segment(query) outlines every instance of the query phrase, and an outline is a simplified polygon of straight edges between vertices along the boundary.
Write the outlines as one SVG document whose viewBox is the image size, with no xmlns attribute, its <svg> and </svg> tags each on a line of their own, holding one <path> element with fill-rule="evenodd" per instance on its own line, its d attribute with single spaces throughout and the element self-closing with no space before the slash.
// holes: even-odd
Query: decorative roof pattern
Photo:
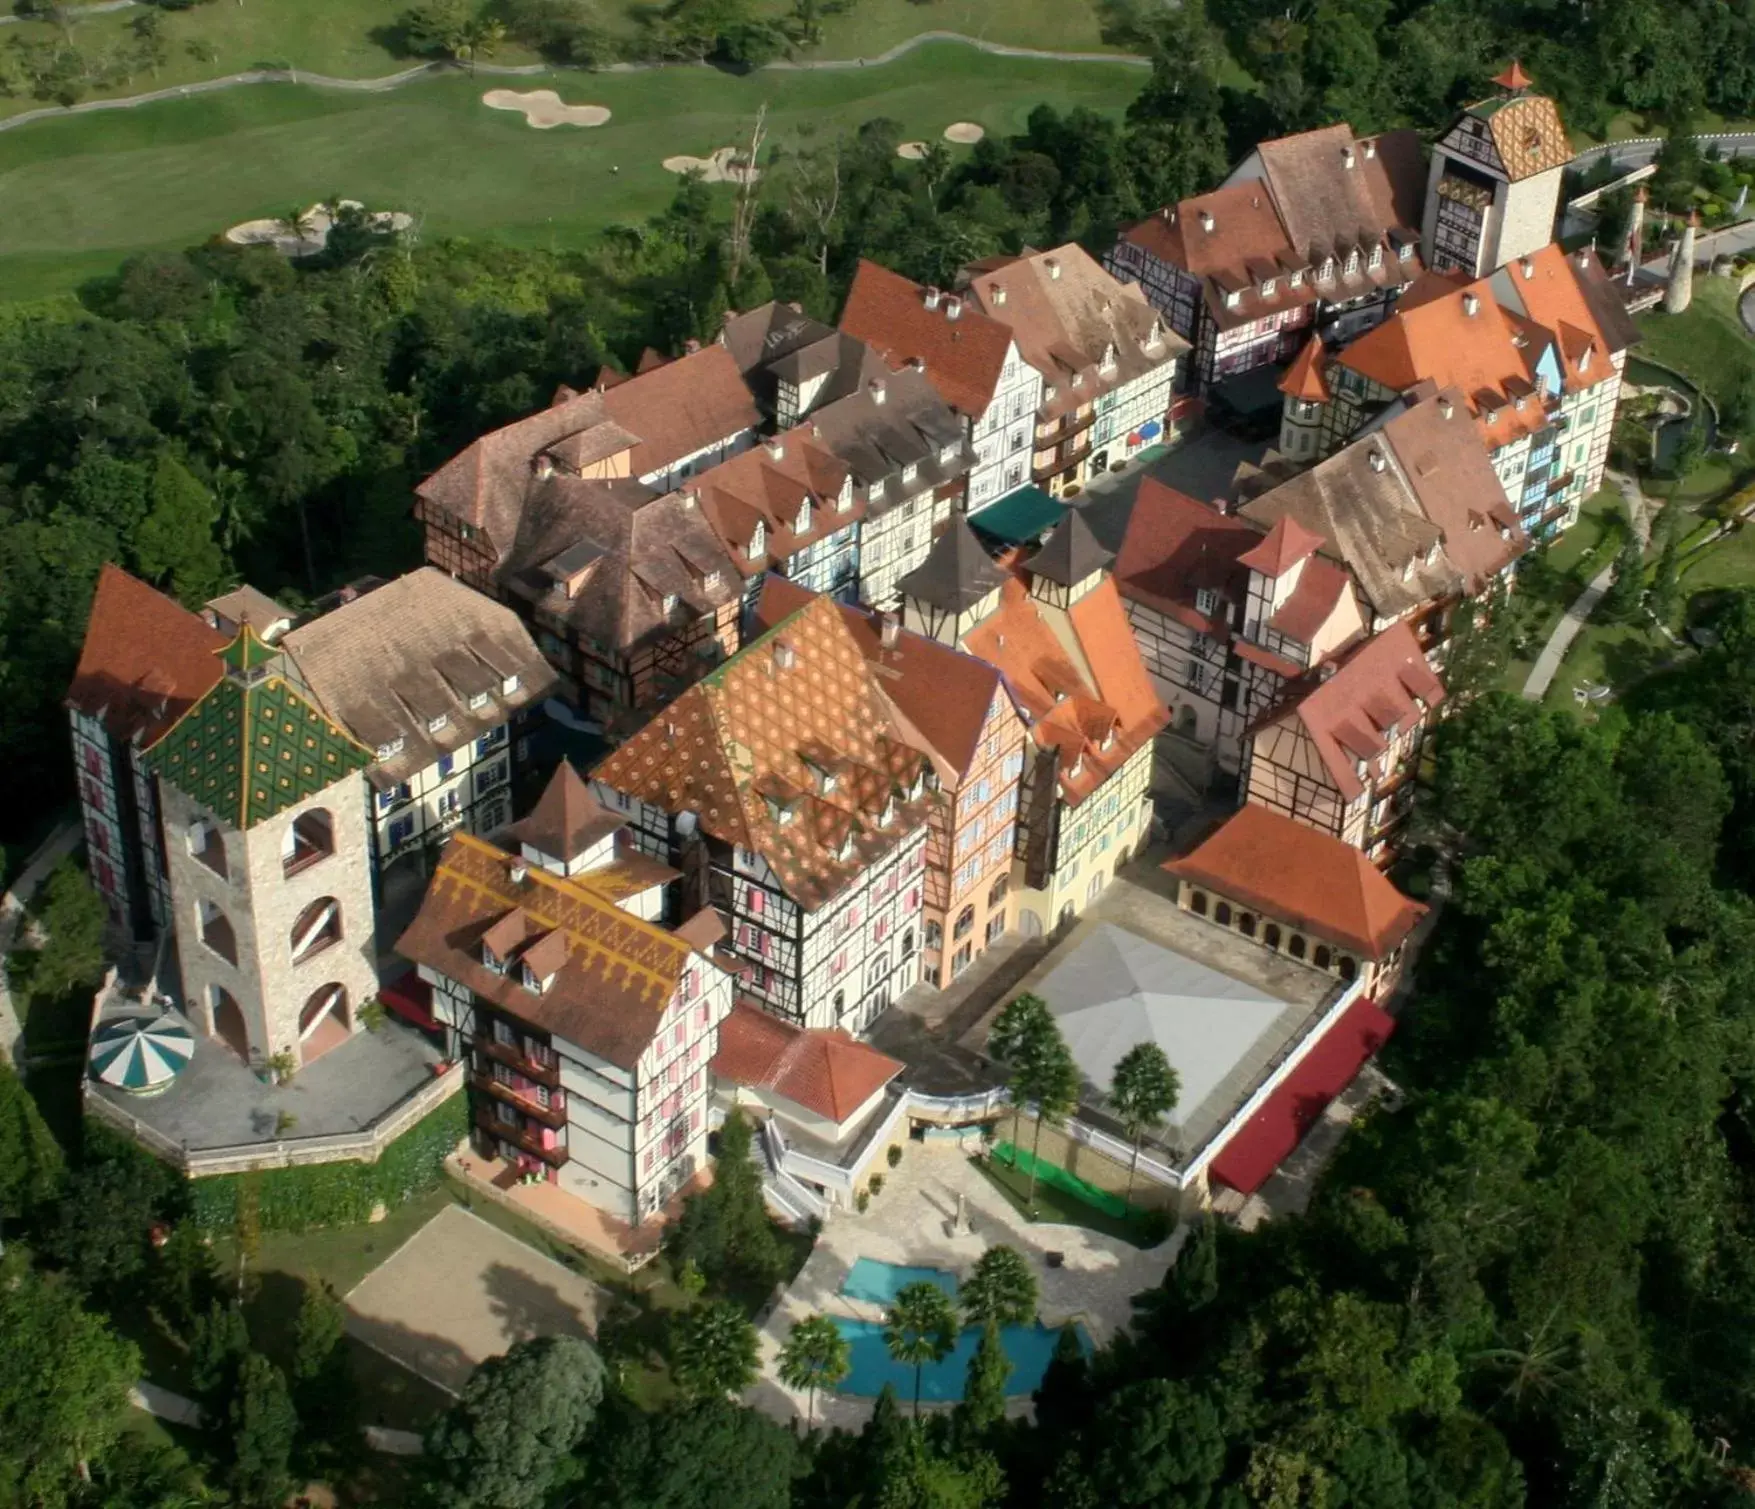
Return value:
<svg viewBox="0 0 1755 1509">
<path fill-rule="evenodd" d="M 247 829 L 301 802 L 369 764 L 373 756 L 259 658 L 260 643 L 247 625 L 222 653 L 245 669 L 223 676 L 144 756 L 148 766 L 232 827 Z"/>
<path fill-rule="evenodd" d="M 932 799 L 925 786 L 926 759 L 903 736 L 837 604 L 818 597 L 763 635 L 665 708 L 592 773 L 602 784 L 673 813 L 693 812 L 707 833 L 762 855 L 790 896 L 807 911 L 816 909 L 893 848 L 923 820 Z"/>
<path fill-rule="evenodd" d="M 1188 855 L 1166 861 L 1161 868 L 1183 880 L 1208 887 L 1271 918 L 1339 943 L 1370 960 L 1379 960 L 1403 942 L 1427 909 L 1403 895 L 1360 850 L 1340 839 L 1251 802 L 1232 815 Z"/>
<path fill-rule="evenodd" d="M 66 699 L 71 708 L 102 721 L 112 736 L 124 742 L 138 737 L 145 746 L 160 738 L 224 673 L 217 654 L 226 644 L 225 638 L 196 615 L 115 565 L 105 564 L 99 573 L 78 665 Z"/>
<path fill-rule="evenodd" d="M 653 1038 L 695 950 L 668 931 L 620 909 L 596 884 L 599 871 L 566 878 L 517 859 L 477 837 L 458 833 L 446 844 L 417 916 L 395 945 L 402 956 L 459 982 L 504 1011 L 631 1071 Z M 532 973 L 551 982 L 541 992 L 524 985 L 522 965 L 535 950 Z M 488 943 L 507 966 L 502 974 L 482 962 L 482 943 Z"/>
</svg>

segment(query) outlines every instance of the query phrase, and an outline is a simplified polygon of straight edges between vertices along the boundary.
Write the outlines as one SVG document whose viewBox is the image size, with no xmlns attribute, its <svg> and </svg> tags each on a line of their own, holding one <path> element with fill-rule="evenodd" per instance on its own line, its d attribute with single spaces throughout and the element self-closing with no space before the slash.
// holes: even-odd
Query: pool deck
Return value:
<svg viewBox="0 0 1755 1509">
<path fill-rule="evenodd" d="M 900 1165 L 885 1171 L 885 1184 L 864 1215 L 838 1210 L 824 1227 L 812 1253 L 761 1329 L 763 1376 L 745 1400 L 784 1423 L 805 1416 L 806 1394 L 785 1389 L 772 1374 L 779 1349 L 794 1323 L 816 1313 L 869 1321 L 883 1320 L 884 1307 L 851 1299 L 839 1292 L 854 1263 L 862 1256 L 904 1265 L 939 1268 L 963 1277 L 989 1245 L 1012 1245 L 1029 1259 L 1040 1284 L 1040 1320 L 1049 1327 L 1079 1321 L 1097 1346 L 1107 1341 L 1130 1320 L 1132 1295 L 1161 1283 L 1184 1237 L 1181 1229 L 1157 1248 L 1140 1250 L 1116 1238 L 1081 1227 L 1026 1222 L 955 1146 L 933 1148 L 911 1143 Z M 859 1429 L 871 1412 L 873 1399 L 829 1394 L 817 1397 L 817 1423 Z M 952 1232 L 961 1194 L 969 1231 Z M 1044 1260 L 1050 1251 L 1063 1254 L 1062 1267 L 1051 1270 Z M 1028 1400 L 1018 1400 L 1014 1408 L 1028 1409 Z"/>
</svg>

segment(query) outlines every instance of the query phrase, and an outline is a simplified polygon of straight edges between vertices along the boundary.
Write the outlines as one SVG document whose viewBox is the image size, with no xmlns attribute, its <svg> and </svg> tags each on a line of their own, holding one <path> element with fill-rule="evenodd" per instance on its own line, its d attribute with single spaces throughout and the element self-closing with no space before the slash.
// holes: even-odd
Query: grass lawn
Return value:
<svg viewBox="0 0 1755 1509">
<path fill-rule="evenodd" d="M 1132 1218 L 1116 1217 L 1042 1180 L 1038 1180 L 1035 1193 L 1036 1220 L 1049 1223 L 1073 1225 L 1097 1231 L 1140 1247 L 1149 1247 L 1162 1240 L 1166 1232 L 1142 1221 L 1138 1214 Z M 1028 1216 L 1029 1175 L 1000 1161 L 997 1156 L 974 1159 L 975 1166 L 1020 1214 Z"/>
<path fill-rule="evenodd" d="M 1691 305 L 1682 315 L 1670 315 L 1659 309 L 1635 317 L 1643 339 L 1633 359 L 1648 358 L 1678 371 L 1702 387 L 1720 406 L 1726 403 L 1741 372 L 1755 361 L 1755 342 L 1743 328 L 1737 315 L 1737 286 L 1733 279 L 1697 276 Z"/>
<path fill-rule="evenodd" d="M 1686 598 L 1698 593 L 1717 589 L 1755 586 L 1755 528 L 1745 524 L 1706 548 L 1685 563 L 1680 578 L 1682 594 Z"/>
<path fill-rule="evenodd" d="M 482 81 L 460 76 L 431 79 L 392 94 L 363 96 L 307 87 L 265 86 L 105 113 L 32 123 L 0 137 L 0 298 L 31 299 L 63 292 L 137 251 L 195 245 L 235 223 L 340 194 L 415 214 L 426 236 L 488 234 L 526 245 L 573 245 L 608 224 L 642 219 L 668 203 L 678 182 L 660 163 L 674 153 L 701 156 L 745 138 L 758 106 L 768 104 L 770 140 L 779 145 L 806 125 L 819 131 L 852 127 L 877 115 L 896 119 L 910 136 L 933 138 L 956 119 L 975 119 L 992 132 L 1015 132 L 1039 102 L 1119 113 L 1143 83 L 1142 70 L 989 57 L 958 45 L 940 43 L 878 68 L 831 74 L 767 72 L 740 78 L 709 70 L 531 77 L 519 87 L 555 87 L 568 101 L 602 103 L 614 112 L 604 128 L 533 131 L 519 115 L 481 106 Z"/>
</svg>

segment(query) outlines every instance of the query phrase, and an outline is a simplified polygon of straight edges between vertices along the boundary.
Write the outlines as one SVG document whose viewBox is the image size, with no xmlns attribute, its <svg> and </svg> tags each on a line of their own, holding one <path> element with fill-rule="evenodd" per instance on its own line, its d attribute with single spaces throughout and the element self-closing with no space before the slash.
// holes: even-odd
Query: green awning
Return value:
<svg viewBox="0 0 1755 1509">
<path fill-rule="evenodd" d="M 970 525 L 984 535 L 1010 545 L 1034 544 L 1049 532 L 1070 510 L 1037 486 L 1029 485 L 1015 490 L 968 516 Z"/>
</svg>

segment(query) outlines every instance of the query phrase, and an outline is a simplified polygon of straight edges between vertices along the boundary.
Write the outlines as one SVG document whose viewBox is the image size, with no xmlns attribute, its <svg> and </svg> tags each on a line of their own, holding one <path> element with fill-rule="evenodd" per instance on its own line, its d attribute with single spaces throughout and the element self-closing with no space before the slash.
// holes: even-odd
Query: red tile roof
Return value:
<svg viewBox="0 0 1755 1509">
<path fill-rule="evenodd" d="M 948 404 L 971 419 L 980 418 L 992 400 L 1013 338 L 1008 326 L 986 315 L 961 296 L 940 294 L 936 309 L 926 308 L 928 289 L 869 261 L 860 261 L 840 322 L 840 328 L 878 351 L 895 369 L 917 360 L 923 363 L 925 375 Z M 953 304 L 959 310 L 956 320 L 948 316 Z"/>
<path fill-rule="evenodd" d="M 1275 520 L 1260 543 L 1239 557 L 1239 564 L 1276 580 L 1321 549 L 1324 543 L 1323 537 L 1304 527 L 1288 513 Z"/>
<path fill-rule="evenodd" d="M 1230 632 L 1222 620 L 1199 613 L 1195 595 L 1198 589 L 1224 590 L 1237 572 L 1239 558 L 1262 540 L 1263 528 L 1246 520 L 1220 512 L 1147 475 L 1142 480 L 1113 571 L 1113 580 L 1124 597 L 1154 608 L 1195 630 L 1223 640 Z"/>
<path fill-rule="evenodd" d="M 1268 627 L 1304 644 L 1311 644 L 1351 586 L 1351 579 L 1343 568 L 1327 560 L 1313 556 L 1305 561 L 1296 586 L 1290 596 L 1269 619 Z"/>
<path fill-rule="evenodd" d="M 697 496 L 703 515 L 745 579 L 759 575 L 768 561 L 782 561 L 814 542 L 851 527 L 865 515 L 866 502 L 849 491 L 846 509 L 837 506 L 849 473 L 848 466 L 814 438 L 815 426 L 809 422 L 770 438 L 697 476 L 683 488 Z M 759 525 L 764 548 L 752 559 L 749 548 Z M 804 531 L 796 530 L 804 504 L 810 504 Z"/>
<path fill-rule="evenodd" d="M 715 1077 L 754 1089 L 768 1090 L 804 1109 L 839 1124 L 859 1110 L 903 1070 L 905 1065 L 839 1030 L 802 1029 L 783 1022 L 751 1006 L 740 1004 L 720 1023 L 718 1049 L 710 1065 Z"/>
<path fill-rule="evenodd" d="M 1401 894 L 1362 851 L 1340 839 L 1251 802 L 1235 813 L 1188 855 L 1166 861 L 1162 869 L 1183 880 L 1205 886 L 1272 919 L 1317 934 L 1370 960 L 1380 960 L 1403 942 L 1427 908 Z"/>
<path fill-rule="evenodd" d="M 126 741 L 139 736 L 142 746 L 150 746 L 219 680 L 224 668 L 216 654 L 230 641 L 193 612 L 114 565 L 106 564 L 99 573 L 79 662 L 66 699 L 68 706 L 102 721 L 114 738 Z"/>
<path fill-rule="evenodd" d="M 1320 337 L 1313 333 L 1280 381 L 1279 387 L 1282 392 L 1308 402 L 1327 403 L 1332 396 L 1324 374 L 1327 359 L 1326 352 Z"/>
</svg>

